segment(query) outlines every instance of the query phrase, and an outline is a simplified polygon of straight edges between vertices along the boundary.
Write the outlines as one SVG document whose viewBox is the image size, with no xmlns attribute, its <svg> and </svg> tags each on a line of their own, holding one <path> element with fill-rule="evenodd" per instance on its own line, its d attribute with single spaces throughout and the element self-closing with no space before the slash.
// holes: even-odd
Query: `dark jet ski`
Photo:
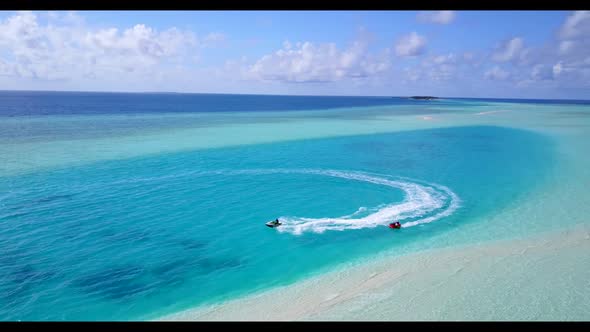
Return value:
<svg viewBox="0 0 590 332">
<path fill-rule="evenodd" d="M 283 224 L 277 219 L 276 220 L 267 222 L 266 225 L 267 226 L 272 228 L 277 227 Z"/>
</svg>

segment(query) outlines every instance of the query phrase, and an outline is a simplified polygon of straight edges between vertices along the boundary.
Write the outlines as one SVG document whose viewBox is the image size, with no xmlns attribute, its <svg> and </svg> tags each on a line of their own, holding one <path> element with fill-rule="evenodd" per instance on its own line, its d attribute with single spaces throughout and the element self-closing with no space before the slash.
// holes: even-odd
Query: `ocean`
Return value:
<svg viewBox="0 0 590 332">
<path fill-rule="evenodd" d="M 471 244 L 533 237 L 549 230 L 562 230 L 589 223 L 590 207 L 586 187 L 590 180 L 590 101 L 464 99 L 456 98 L 422 101 L 396 97 L 343 97 L 138 93 L 29 92 L 5 91 L 0 96 L 0 320 L 54 321 L 69 320 L 152 320 L 194 308 L 201 308 L 298 283 L 334 271 L 351 262 L 367 262 L 384 253 L 392 257 Z M 587 279 L 571 278 L 560 287 L 590 296 Z M 587 319 L 589 302 L 567 303 L 573 316 Z M 590 270 L 589 253 L 583 253 L 579 273 L 586 276 Z M 268 229 L 264 223 L 279 218 L 284 225 Z M 394 231 L 386 225 L 399 220 L 403 228 Z M 543 274 L 532 270 L 530 277 L 543 279 Z"/>
</svg>

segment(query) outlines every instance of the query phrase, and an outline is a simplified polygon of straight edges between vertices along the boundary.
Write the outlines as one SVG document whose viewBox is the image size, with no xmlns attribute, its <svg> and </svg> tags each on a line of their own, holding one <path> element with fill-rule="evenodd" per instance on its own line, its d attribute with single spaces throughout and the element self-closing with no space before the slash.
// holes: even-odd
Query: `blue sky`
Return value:
<svg viewBox="0 0 590 332">
<path fill-rule="evenodd" d="M 576 11 L 320 11 L 92 11 L 58 12 L 0 12 L 0 90 L 21 90 L 129 91 L 134 92 L 158 91 L 228 93 L 334 95 L 427 95 L 469 97 L 590 99 L 590 11 Z"/>
</svg>

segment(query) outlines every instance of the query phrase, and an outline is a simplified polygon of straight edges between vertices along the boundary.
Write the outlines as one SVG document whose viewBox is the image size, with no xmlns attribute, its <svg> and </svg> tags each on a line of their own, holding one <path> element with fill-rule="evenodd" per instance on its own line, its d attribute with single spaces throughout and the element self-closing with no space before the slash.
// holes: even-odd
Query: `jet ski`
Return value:
<svg viewBox="0 0 590 332">
<path fill-rule="evenodd" d="M 283 224 L 277 219 L 277 220 L 267 222 L 266 225 L 267 226 L 272 228 L 277 227 Z"/>
<path fill-rule="evenodd" d="M 401 224 L 398 222 L 394 222 L 389 224 L 389 228 L 395 229 L 399 229 L 401 228 Z"/>
</svg>

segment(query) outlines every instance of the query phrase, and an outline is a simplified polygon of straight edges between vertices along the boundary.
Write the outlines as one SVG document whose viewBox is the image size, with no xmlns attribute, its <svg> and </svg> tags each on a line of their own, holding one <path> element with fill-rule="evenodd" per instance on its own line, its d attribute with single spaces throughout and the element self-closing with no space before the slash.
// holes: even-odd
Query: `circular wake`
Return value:
<svg viewBox="0 0 590 332">
<path fill-rule="evenodd" d="M 312 232 L 321 233 L 328 230 L 341 230 L 368 228 L 385 225 L 393 221 L 399 221 L 404 228 L 432 222 L 441 218 L 451 215 L 459 206 L 460 200 L 457 195 L 448 188 L 442 185 L 420 182 L 406 178 L 392 179 L 387 176 L 355 171 L 323 170 L 310 169 L 263 169 L 258 170 L 248 170 L 220 172 L 226 174 L 261 174 L 288 173 L 311 174 L 334 177 L 370 183 L 403 190 L 405 197 L 403 201 L 369 209 L 362 207 L 352 214 L 344 216 L 331 218 L 310 218 L 291 216 L 284 216 L 279 218 L 284 224 L 276 230 L 283 232 L 289 232 L 295 234 L 300 234 L 304 232 Z M 370 210 L 368 215 L 358 218 L 353 217 Z"/>
<path fill-rule="evenodd" d="M 328 230 L 343 230 L 369 228 L 386 225 L 394 221 L 399 221 L 403 228 L 429 223 L 450 215 L 459 207 L 460 201 L 459 197 L 447 187 L 441 185 L 405 178 L 397 178 L 390 176 L 357 171 L 328 170 L 316 169 L 251 169 L 247 170 L 228 170 L 194 171 L 154 178 L 127 179 L 123 182 L 149 181 L 182 176 L 193 176 L 217 174 L 222 175 L 257 175 L 283 173 L 288 174 L 309 174 L 334 177 L 351 180 L 370 183 L 402 190 L 405 196 L 403 201 L 371 208 L 361 207 L 355 212 L 344 216 L 329 218 L 309 218 L 293 216 L 283 216 L 279 218 L 284 224 L 276 229 L 281 232 L 288 232 L 294 234 L 301 234 L 305 232 L 321 233 Z M 365 215 L 363 218 L 358 215 Z"/>
</svg>

